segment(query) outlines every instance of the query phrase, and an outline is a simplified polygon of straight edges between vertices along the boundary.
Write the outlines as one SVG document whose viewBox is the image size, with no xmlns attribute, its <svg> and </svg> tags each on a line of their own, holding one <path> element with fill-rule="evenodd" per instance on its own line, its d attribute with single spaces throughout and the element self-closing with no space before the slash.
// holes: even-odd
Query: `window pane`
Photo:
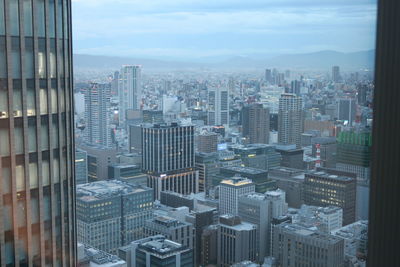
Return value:
<svg viewBox="0 0 400 267">
<path fill-rule="evenodd" d="M 24 35 L 27 36 L 32 36 L 32 0 L 24 0 L 23 4 L 24 14 Z"/>
<path fill-rule="evenodd" d="M 37 33 L 39 37 L 45 37 L 45 7 L 44 0 L 37 0 L 36 3 L 36 11 L 37 13 L 35 17 L 36 19 Z"/>
<path fill-rule="evenodd" d="M 15 170 L 16 184 L 17 191 L 20 191 L 25 190 L 25 180 L 24 169 L 24 165 L 17 165 Z"/>
<path fill-rule="evenodd" d="M 25 38 L 25 49 L 24 60 L 25 58 L 24 67 L 24 74 L 26 79 L 30 79 L 34 78 L 34 58 L 33 43 L 33 39 L 31 38 Z"/>
<path fill-rule="evenodd" d="M 38 181 L 37 168 L 37 164 L 36 162 L 32 162 L 30 163 L 29 164 L 29 174 L 30 184 L 30 188 L 33 189 L 38 187 Z"/>
<path fill-rule="evenodd" d="M 48 5 L 48 9 L 49 17 L 48 15 L 49 21 L 49 34 L 50 38 L 55 38 L 55 3 L 54 1 L 56 0 L 49 0 Z"/>
<path fill-rule="evenodd" d="M 40 114 L 46 114 L 48 113 L 47 104 L 47 89 L 45 88 L 40 88 L 39 95 L 40 93 Z"/>
<path fill-rule="evenodd" d="M 20 46 L 19 41 L 20 41 L 18 37 L 12 37 L 11 41 L 12 41 L 11 53 L 11 57 L 12 73 L 11 71 L 12 76 L 14 79 L 21 78 L 21 73 L 20 54 Z"/>
<path fill-rule="evenodd" d="M 19 34 L 19 15 L 18 4 L 18 0 L 8 0 L 9 8 L 10 19 L 9 17 L 10 25 L 10 34 L 14 36 L 18 36 Z"/>
<path fill-rule="evenodd" d="M 22 154 L 24 151 L 23 132 L 22 125 L 16 125 L 14 129 L 14 135 L 15 153 L 18 154 Z"/>
<path fill-rule="evenodd" d="M 36 152 L 37 150 L 37 144 L 36 135 L 37 137 L 36 130 L 36 121 L 32 120 L 31 119 L 28 123 L 28 136 L 29 152 Z"/>
<path fill-rule="evenodd" d="M 9 132 L 8 125 L 1 125 L 0 128 L 0 155 L 5 156 L 9 155 L 10 152 L 9 147 Z M 6 120 L 3 124 L 7 124 Z"/>
<path fill-rule="evenodd" d="M 0 0 L 0 35 L 5 35 L 5 25 L 4 8 L 4 0 Z"/>
<path fill-rule="evenodd" d="M 47 120 L 42 120 L 41 123 L 41 141 L 42 151 L 50 149 L 49 148 L 49 144 L 48 135 L 49 135 L 48 130 L 48 124 Z"/>
<path fill-rule="evenodd" d="M 0 79 L 3 78 L 7 78 L 7 74 L 6 57 L 6 49 L 5 38 L 4 36 L 0 36 L 0 58 L 3 60 L 0 60 Z M 0 1 L 1 3 L 1 0 Z"/>
</svg>

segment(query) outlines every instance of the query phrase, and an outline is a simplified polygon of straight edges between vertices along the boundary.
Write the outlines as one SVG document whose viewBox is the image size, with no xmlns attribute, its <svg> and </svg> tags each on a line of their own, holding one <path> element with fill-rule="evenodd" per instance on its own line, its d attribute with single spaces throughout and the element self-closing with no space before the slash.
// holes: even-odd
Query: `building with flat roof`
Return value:
<svg viewBox="0 0 400 267">
<path fill-rule="evenodd" d="M 77 255 L 78 257 L 77 262 L 79 267 L 94 267 L 92 266 L 101 267 L 127 267 L 126 261 L 121 259 L 115 255 L 110 254 L 93 247 L 78 242 L 77 247 Z"/>
<path fill-rule="evenodd" d="M 162 235 L 156 235 L 133 241 L 130 245 L 120 249 L 119 254 L 125 256 L 128 264 L 127 267 L 142 267 L 165 266 L 172 266 L 191 267 L 195 266 L 193 259 L 193 249 L 171 240 Z"/>
<path fill-rule="evenodd" d="M 281 155 L 275 151 L 275 146 L 266 144 L 250 144 L 246 145 L 234 145 L 229 148 L 234 151 L 236 155 L 238 155 L 242 161 L 245 166 L 255 168 L 261 169 L 268 170 L 272 168 L 280 166 L 281 159 Z"/>
<path fill-rule="evenodd" d="M 328 234 L 337 229 L 341 228 L 343 224 L 343 212 L 341 208 L 336 206 L 319 207 L 315 206 L 306 205 L 302 205 L 298 211 L 296 216 L 292 216 L 292 222 L 299 222 L 305 225 L 314 226 L 321 232 L 328 233 Z"/>
<path fill-rule="evenodd" d="M 220 218 L 220 222 L 218 226 L 217 242 L 218 246 L 218 255 L 217 260 L 218 266 L 227 267 L 232 265 L 232 264 L 246 260 L 255 261 L 257 257 L 257 225 L 241 221 L 240 216 L 222 215 Z"/>
<path fill-rule="evenodd" d="M 199 152 L 204 153 L 208 153 L 217 152 L 218 138 L 218 134 L 214 132 L 202 131 L 200 134 L 195 137 L 196 143 L 196 151 Z"/>
<path fill-rule="evenodd" d="M 213 188 L 213 182 L 217 178 L 219 171 L 218 158 L 218 154 L 213 152 L 214 153 L 195 153 L 195 163 L 196 169 L 199 173 L 199 192 L 205 192 L 208 197 L 209 194 L 209 190 Z"/>
<path fill-rule="evenodd" d="M 313 230 L 313 228 L 308 228 L 299 224 L 284 223 L 273 226 L 273 238 L 272 255 L 278 262 L 279 266 L 285 267 L 302 265 L 305 266 L 318 266 L 331 267 L 344 266 L 344 240 L 340 238 Z"/>
<path fill-rule="evenodd" d="M 220 168 L 219 176 L 221 179 L 228 178 L 235 176 L 239 176 L 250 179 L 254 182 L 256 192 L 263 193 L 271 189 L 275 189 L 276 185 L 275 181 L 268 178 L 268 171 L 262 169 L 258 169 L 249 167 L 235 166 L 228 166 L 226 167 Z"/>
<path fill-rule="evenodd" d="M 153 199 L 153 192 L 150 188 L 138 185 L 135 185 L 116 180 L 108 180 L 79 185 L 77 186 L 76 193 L 77 233 L 78 241 L 90 245 L 107 252 L 112 253 L 116 253 L 119 247 L 127 244 L 133 240 L 143 237 L 143 229 L 146 220 L 152 217 Z M 100 232 L 99 229 L 107 229 Z"/>
<path fill-rule="evenodd" d="M 240 177 L 233 177 L 233 178 L 222 180 L 219 187 L 219 210 L 220 214 L 238 215 L 238 205 L 239 197 L 246 194 L 250 193 L 255 192 L 255 186 L 253 182 L 249 179 Z"/>
<path fill-rule="evenodd" d="M 356 179 L 349 177 L 336 175 L 321 171 L 309 171 L 305 173 L 303 198 L 306 205 L 320 206 L 324 207 L 334 205 L 332 206 L 337 206 L 343 209 L 343 226 L 354 222 L 356 217 Z"/>
<path fill-rule="evenodd" d="M 269 109 L 263 106 L 263 104 L 257 103 L 255 104 L 251 104 L 243 107 L 241 112 L 242 126 L 242 131 L 243 137 L 247 138 L 250 144 L 269 144 L 269 133 L 270 129 L 269 120 Z"/>
</svg>

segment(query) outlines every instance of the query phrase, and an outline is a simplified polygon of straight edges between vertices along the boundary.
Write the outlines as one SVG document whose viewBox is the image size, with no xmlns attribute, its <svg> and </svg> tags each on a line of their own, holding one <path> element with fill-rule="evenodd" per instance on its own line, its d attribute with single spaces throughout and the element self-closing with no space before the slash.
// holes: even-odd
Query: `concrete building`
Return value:
<svg viewBox="0 0 400 267">
<path fill-rule="evenodd" d="M 218 254 L 218 237 L 217 239 L 218 233 L 218 226 L 216 225 L 211 225 L 203 229 L 203 231 L 201 237 L 201 257 L 200 262 L 202 266 L 216 266 L 217 262 Z"/>
<path fill-rule="evenodd" d="M 196 169 L 199 173 L 199 192 L 205 192 L 208 197 L 209 191 L 213 186 L 213 182 L 217 177 L 219 172 L 218 157 L 218 153 L 195 153 L 195 163 Z"/>
<path fill-rule="evenodd" d="M 232 177 L 234 178 L 222 180 L 219 187 L 219 210 L 220 214 L 238 215 L 238 207 L 239 197 L 246 194 L 250 193 L 255 192 L 255 185 L 250 179 L 238 177 Z"/>
<path fill-rule="evenodd" d="M 133 240 L 143 237 L 143 229 L 146 220 L 152 217 L 153 199 L 153 191 L 149 188 L 137 185 L 130 184 L 115 180 L 110 180 L 78 185 L 76 194 L 77 198 L 76 204 L 77 220 L 77 233 L 78 241 L 92 246 L 109 253 L 116 253 L 119 247 L 127 244 Z"/>
<path fill-rule="evenodd" d="M 296 149 L 294 145 L 285 145 L 287 146 L 278 145 L 276 148 L 276 152 L 280 153 L 281 155 L 281 162 L 280 166 L 290 168 L 299 169 L 303 169 L 304 167 L 304 161 L 303 163 L 304 155 L 304 150 L 302 149 Z"/>
<path fill-rule="evenodd" d="M 340 267 L 344 267 L 344 243 L 343 239 L 326 234 L 314 231 L 308 228 L 298 224 L 283 223 L 275 226 L 273 230 L 273 243 L 272 254 L 278 262 L 279 266 L 285 267 L 302 265 L 307 266 Z"/>
<path fill-rule="evenodd" d="M 223 179 L 227 179 L 231 177 L 238 176 L 250 179 L 254 183 L 256 192 L 263 193 L 276 187 L 276 182 L 268 178 L 268 171 L 260 169 L 252 168 L 249 167 L 231 166 L 220 168 L 219 177 Z"/>
<path fill-rule="evenodd" d="M 128 267 L 125 261 L 116 256 L 105 252 L 91 246 L 85 245 L 81 243 L 77 243 L 77 263 L 79 267 L 95 267 L 93 266 L 100 267 Z"/>
<path fill-rule="evenodd" d="M 217 152 L 218 138 L 218 134 L 214 132 L 210 132 L 204 131 L 195 137 L 196 143 L 196 151 L 202 153 L 210 153 Z"/>
<path fill-rule="evenodd" d="M 41 266 L 72 265 L 76 262 L 75 217 L 74 203 L 75 199 L 74 188 L 75 181 L 74 172 L 74 119 L 72 61 L 71 16 L 70 12 L 59 13 L 65 10 L 71 11 L 71 0 L 64 1 L 0 1 L 0 171 L 1 175 L 0 198 L 0 266 Z"/>
<path fill-rule="evenodd" d="M 282 94 L 279 100 L 278 125 L 278 140 L 279 144 L 288 145 L 296 144 L 296 148 L 301 148 L 301 135 L 303 128 L 303 117 L 302 102 L 302 98 L 297 96 L 293 94 Z"/>
<path fill-rule="evenodd" d="M 126 114 L 128 110 L 136 110 L 141 109 L 142 96 L 141 73 L 141 66 L 137 65 L 125 65 L 127 66 L 122 66 L 119 77 L 119 83 L 118 87 L 119 91 L 118 93 L 119 97 L 119 109 L 120 123 L 124 123 L 126 120 Z"/>
<path fill-rule="evenodd" d="M 276 186 L 286 192 L 286 201 L 289 207 L 296 208 L 300 208 L 303 203 L 303 187 L 304 179 L 305 175 L 303 170 L 287 168 L 285 167 L 279 167 L 275 168 L 271 168 L 267 176 L 271 179 L 276 181 Z"/>
<path fill-rule="evenodd" d="M 87 152 L 80 149 L 75 149 L 75 176 L 76 184 L 83 184 L 88 182 L 88 168 L 87 163 L 88 165 L 87 156 Z"/>
<path fill-rule="evenodd" d="M 340 82 L 341 78 L 340 73 L 340 67 L 338 66 L 333 66 L 332 69 L 332 81 L 336 83 Z"/>
<path fill-rule="evenodd" d="M 257 226 L 251 223 L 241 222 L 240 217 L 228 215 L 222 215 L 220 218 L 220 222 L 218 225 L 217 241 L 218 247 L 217 265 L 223 267 L 231 266 L 232 264 L 246 260 L 255 261 L 257 256 Z"/>
<path fill-rule="evenodd" d="M 312 156 L 316 158 L 316 144 L 320 144 L 320 154 L 321 166 L 323 167 L 330 168 L 334 168 L 336 167 L 337 149 L 337 142 L 335 137 L 316 137 L 311 139 L 312 149 Z"/>
<path fill-rule="evenodd" d="M 321 232 L 329 234 L 333 231 L 342 227 L 343 221 L 343 211 L 340 207 L 334 206 L 321 207 L 305 205 L 302 205 L 298 212 L 298 216 L 296 220 L 293 219 L 293 222 L 297 221 L 303 224 L 314 226 Z"/>
<path fill-rule="evenodd" d="M 249 167 L 267 170 L 271 168 L 280 166 L 281 159 L 281 155 L 275 151 L 275 146 L 271 145 L 263 144 L 249 144 L 247 145 L 240 145 L 232 146 L 230 149 L 234 151 L 236 155 L 238 155 L 242 161 L 243 164 L 247 167 Z"/>
<path fill-rule="evenodd" d="M 357 106 L 356 103 L 356 99 L 347 98 L 337 99 L 337 104 L 338 120 L 341 120 L 345 122 L 348 126 L 352 126 L 354 124 L 356 115 L 356 111 Z"/>
<path fill-rule="evenodd" d="M 105 84 L 91 83 L 89 87 L 90 88 L 86 88 L 85 95 L 85 116 L 86 126 L 84 130 L 85 134 L 85 140 L 88 144 L 101 146 L 106 147 L 111 147 L 112 145 L 111 135 L 110 114 L 109 115 L 111 105 L 110 101 L 111 95 L 111 84 Z"/>
<path fill-rule="evenodd" d="M 269 109 L 262 106 L 262 104 L 252 104 L 247 106 L 243 107 L 242 112 L 242 131 L 243 137 L 247 138 L 250 144 L 269 144 L 269 133 L 270 129 L 269 120 Z"/>
<path fill-rule="evenodd" d="M 136 125 L 129 125 L 129 152 L 132 153 L 142 153 L 142 128 L 140 124 Z"/>
<path fill-rule="evenodd" d="M 143 146 L 142 157 L 142 169 L 148 176 L 148 186 L 153 188 L 156 200 L 160 198 L 160 192 L 164 190 L 168 190 L 177 192 L 183 194 L 197 193 L 199 191 L 198 184 L 198 179 L 199 173 L 195 168 L 194 133 L 194 126 L 190 125 L 186 126 L 175 123 L 167 124 L 142 125 L 142 142 Z"/>
<path fill-rule="evenodd" d="M 350 177 L 334 175 L 323 171 L 309 171 L 305 173 L 304 188 L 304 195 L 303 193 L 304 203 L 307 205 L 319 206 L 324 207 L 333 205 L 343 209 L 343 226 L 354 222 L 356 217 L 356 180 Z"/>
<path fill-rule="evenodd" d="M 208 89 L 208 125 L 229 125 L 229 92 L 228 88 L 217 87 L 213 87 Z"/>
<path fill-rule="evenodd" d="M 166 216 L 157 216 L 153 218 L 148 220 L 147 220 L 145 224 L 144 231 L 145 236 L 162 235 L 168 239 L 178 243 L 191 249 L 196 249 L 195 244 L 195 231 L 193 225 L 190 223 L 170 217 Z"/>
<path fill-rule="evenodd" d="M 164 122 L 163 117 L 163 111 L 161 110 L 142 110 L 142 113 L 143 123 L 148 123 L 153 124 L 158 123 L 162 123 Z"/>
<path fill-rule="evenodd" d="M 177 242 L 168 239 L 162 235 L 155 235 L 153 236 L 147 237 L 133 242 L 128 246 L 121 248 L 119 252 L 120 257 L 125 258 L 127 263 L 127 267 L 142 267 L 165 266 L 195 267 L 193 260 L 193 250 Z"/>
</svg>

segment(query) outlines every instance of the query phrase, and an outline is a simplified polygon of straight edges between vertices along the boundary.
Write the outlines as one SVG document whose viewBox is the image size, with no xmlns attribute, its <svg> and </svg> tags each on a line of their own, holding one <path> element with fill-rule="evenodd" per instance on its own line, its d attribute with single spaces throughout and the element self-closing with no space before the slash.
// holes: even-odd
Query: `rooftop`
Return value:
<svg viewBox="0 0 400 267">
<path fill-rule="evenodd" d="M 129 194 L 143 192 L 147 191 L 151 191 L 151 189 L 141 185 L 132 184 L 118 180 L 109 180 L 105 181 L 101 181 L 84 184 L 77 185 L 76 190 L 76 198 L 82 201 L 88 202 L 100 200 L 116 196 Z"/>
<path fill-rule="evenodd" d="M 222 180 L 220 184 L 222 185 L 235 186 L 235 187 L 238 186 L 249 185 L 253 184 L 252 180 L 250 179 L 240 177 L 236 176 L 229 179 L 226 179 Z"/>
<path fill-rule="evenodd" d="M 158 257 L 168 257 L 172 254 L 175 254 L 188 250 L 188 248 L 179 243 L 167 239 L 162 235 L 157 235 L 153 236 L 138 240 L 132 242 L 138 244 L 139 249 L 144 250 L 149 253 Z"/>
<path fill-rule="evenodd" d="M 292 224 L 290 223 L 284 223 L 277 226 L 275 227 L 279 227 L 282 229 L 286 232 L 293 233 L 297 235 L 310 237 L 311 238 L 315 240 L 326 242 L 333 244 L 338 242 L 342 240 L 341 238 L 327 234 L 319 232 L 318 232 L 316 227 L 310 227 L 297 223 Z"/>
<path fill-rule="evenodd" d="M 85 266 L 84 263 L 86 263 L 91 266 L 94 265 L 94 266 L 105 267 L 122 266 L 126 264 L 125 261 L 122 260 L 116 256 L 107 253 L 90 246 L 82 244 L 83 243 L 78 243 L 77 247 L 78 253 L 78 261 L 80 266 Z"/>
<path fill-rule="evenodd" d="M 266 170 L 249 167 L 233 166 L 227 166 L 220 169 L 223 170 L 229 170 L 231 171 L 244 173 L 249 174 L 254 174 L 252 175 L 259 174 L 263 174 L 268 172 Z"/>
<path fill-rule="evenodd" d="M 306 171 L 306 176 L 309 175 L 314 175 L 328 179 L 340 181 L 344 182 L 348 181 L 352 181 L 355 179 L 350 178 L 350 177 L 334 175 L 335 174 L 329 174 L 326 172 L 318 170 L 311 170 L 307 172 Z"/>
</svg>

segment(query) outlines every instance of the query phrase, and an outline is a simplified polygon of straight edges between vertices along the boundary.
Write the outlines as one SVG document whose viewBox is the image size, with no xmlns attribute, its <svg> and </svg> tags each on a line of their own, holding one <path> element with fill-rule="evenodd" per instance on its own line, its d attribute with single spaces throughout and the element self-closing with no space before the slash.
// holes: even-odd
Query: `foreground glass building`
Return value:
<svg viewBox="0 0 400 267">
<path fill-rule="evenodd" d="M 0 266 L 75 266 L 74 185 L 73 162 L 74 157 L 72 84 L 70 0 L 0 0 L 0 182 Z"/>
</svg>

